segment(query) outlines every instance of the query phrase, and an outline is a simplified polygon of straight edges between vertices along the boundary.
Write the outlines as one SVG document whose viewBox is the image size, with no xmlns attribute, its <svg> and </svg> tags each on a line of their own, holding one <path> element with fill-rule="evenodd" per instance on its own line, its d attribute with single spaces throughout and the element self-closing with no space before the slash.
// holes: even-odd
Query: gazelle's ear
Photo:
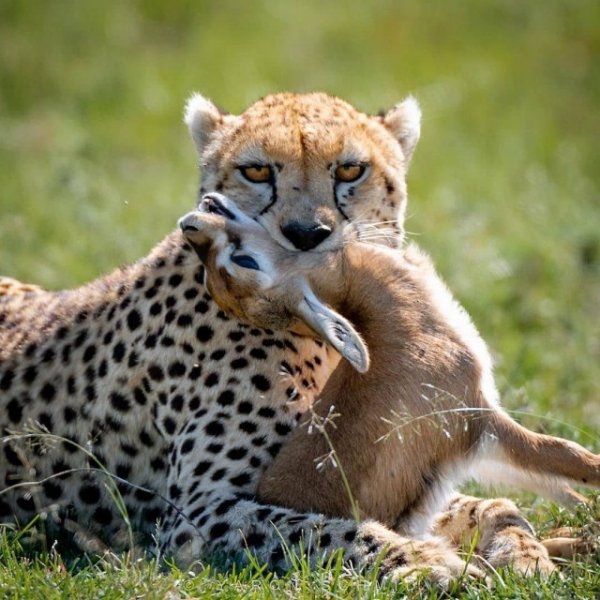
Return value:
<svg viewBox="0 0 600 600">
<path fill-rule="evenodd" d="M 383 116 L 383 123 L 386 127 L 399 142 L 403 152 L 406 162 L 409 162 L 420 136 L 421 112 L 418 102 L 414 97 L 410 96 L 387 111 Z"/>
<path fill-rule="evenodd" d="M 206 147 L 211 136 L 215 129 L 223 122 L 223 116 L 217 107 L 209 100 L 198 93 L 194 93 L 189 99 L 186 104 L 184 114 L 184 121 L 188 127 L 191 136 L 196 146 L 198 153 L 201 154 Z"/>
<path fill-rule="evenodd" d="M 321 302 L 308 287 L 305 287 L 304 295 L 297 308 L 297 316 L 313 330 L 340 353 L 358 372 L 363 373 L 369 369 L 369 354 L 367 348 L 359 334 L 348 320 Z"/>
</svg>

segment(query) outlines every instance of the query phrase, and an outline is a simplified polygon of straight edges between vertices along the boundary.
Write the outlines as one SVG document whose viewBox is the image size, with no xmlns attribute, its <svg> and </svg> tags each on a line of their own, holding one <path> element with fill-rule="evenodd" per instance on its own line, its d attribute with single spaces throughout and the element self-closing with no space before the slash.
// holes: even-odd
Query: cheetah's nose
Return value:
<svg viewBox="0 0 600 600">
<path fill-rule="evenodd" d="M 307 224 L 296 221 L 293 221 L 281 227 L 282 234 L 299 250 L 307 251 L 316 247 L 332 233 L 332 229 L 320 223 L 311 223 Z"/>
</svg>

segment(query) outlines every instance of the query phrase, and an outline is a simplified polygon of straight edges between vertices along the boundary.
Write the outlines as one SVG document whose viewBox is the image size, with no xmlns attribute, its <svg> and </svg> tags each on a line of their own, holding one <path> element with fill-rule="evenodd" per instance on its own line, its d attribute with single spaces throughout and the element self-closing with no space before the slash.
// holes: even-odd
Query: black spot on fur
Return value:
<svg viewBox="0 0 600 600">
<path fill-rule="evenodd" d="M 112 392 L 110 395 L 110 400 L 112 407 L 121 412 L 125 412 L 130 411 L 131 405 L 128 399 L 121 394 L 117 392 Z"/>
<path fill-rule="evenodd" d="M 181 377 L 185 375 L 186 369 L 185 365 L 178 361 L 172 363 L 169 368 L 169 377 Z"/>
<path fill-rule="evenodd" d="M 265 360 L 267 359 L 267 355 L 265 351 L 261 348 L 254 348 L 250 350 L 250 355 L 254 358 L 258 360 Z"/>
<path fill-rule="evenodd" d="M 261 392 L 265 392 L 269 390 L 271 386 L 269 380 L 263 375 L 258 374 L 251 377 L 251 381 L 256 388 Z"/>
<path fill-rule="evenodd" d="M 193 318 L 189 315 L 183 314 L 178 317 L 177 322 L 177 326 L 181 327 L 183 328 L 188 327 L 192 324 Z"/>
<path fill-rule="evenodd" d="M 239 429 L 244 432 L 247 433 L 251 434 L 256 432 L 258 428 L 256 424 L 250 421 L 244 421 L 239 424 Z"/>
<path fill-rule="evenodd" d="M 96 348 L 93 344 L 89 344 L 86 348 L 83 354 L 83 355 L 82 359 L 84 363 L 87 363 L 91 361 L 94 357 L 96 353 Z"/>
<path fill-rule="evenodd" d="M 169 278 L 168 282 L 171 287 L 175 288 L 179 286 L 183 279 L 183 277 L 179 274 L 175 273 Z"/>
<path fill-rule="evenodd" d="M 48 382 L 43 385 L 40 391 L 40 396 L 46 403 L 50 403 L 55 397 L 56 393 L 56 389 L 54 385 Z"/>
<path fill-rule="evenodd" d="M 49 349 L 45 350 L 43 354 L 42 355 L 42 362 L 47 363 L 51 362 L 54 360 L 55 356 L 55 352 L 53 349 L 49 348 Z"/>
<path fill-rule="evenodd" d="M 82 502 L 86 504 L 96 504 L 100 499 L 100 491 L 98 487 L 94 485 L 89 484 L 81 487 L 79 491 L 79 497 Z"/>
<path fill-rule="evenodd" d="M 149 349 L 156 347 L 157 341 L 157 337 L 155 334 L 151 334 L 146 337 L 146 338 L 144 342 L 144 346 Z"/>
<path fill-rule="evenodd" d="M 128 479 L 129 476 L 131 472 L 131 467 L 130 465 L 122 464 L 118 464 L 115 471 L 115 474 L 119 477 L 123 479 Z"/>
<path fill-rule="evenodd" d="M 147 431 L 143 430 L 142 430 L 139 436 L 139 438 L 142 444 L 147 447 L 154 447 L 154 442 L 153 438 L 149 435 Z"/>
<path fill-rule="evenodd" d="M 262 406 L 257 412 L 258 415 L 265 418 L 272 418 L 274 417 L 276 413 L 274 409 L 270 407 L 266 406 Z"/>
<path fill-rule="evenodd" d="M 244 358 L 238 358 L 231 361 L 230 365 L 232 369 L 237 370 L 242 369 L 248 366 L 248 360 Z"/>
<path fill-rule="evenodd" d="M 344 534 L 344 539 L 345 541 L 350 543 L 354 541 L 356 537 L 356 530 L 353 529 L 348 531 Z"/>
<path fill-rule="evenodd" d="M 13 398 L 7 405 L 8 414 L 9 420 L 13 423 L 18 423 L 21 421 L 23 412 L 22 406 L 20 404 L 17 400 Z"/>
<path fill-rule="evenodd" d="M 4 447 L 4 452 L 7 460 L 10 465 L 21 467 L 23 464 L 16 453 L 8 443 Z"/>
<path fill-rule="evenodd" d="M 230 478 L 229 480 L 231 484 L 237 487 L 241 487 L 248 484 L 251 480 L 250 474 L 246 473 L 242 473 L 238 475 Z"/>
<path fill-rule="evenodd" d="M 164 371 L 159 365 L 155 364 L 148 367 L 148 373 L 151 379 L 155 381 L 159 382 L 164 380 Z"/>
<path fill-rule="evenodd" d="M 180 547 L 189 542 L 192 540 L 192 535 L 188 532 L 182 532 L 177 535 L 175 539 L 175 543 L 176 547 Z"/>
<path fill-rule="evenodd" d="M 226 455 L 229 459 L 234 460 L 240 460 L 246 456 L 248 452 L 247 448 L 241 447 L 234 447 L 228 451 Z"/>
<path fill-rule="evenodd" d="M 279 443 L 274 443 L 267 448 L 267 452 L 274 458 L 276 457 L 279 452 L 281 448 L 281 444 Z"/>
<path fill-rule="evenodd" d="M 62 487 L 57 483 L 51 480 L 48 480 L 43 483 L 43 489 L 45 494 L 47 498 L 51 500 L 55 500 L 59 499 L 62 495 Z"/>
<path fill-rule="evenodd" d="M 220 436 L 224 434 L 224 428 L 221 422 L 216 420 L 212 421 L 205 426 L 205 431 L 207 435 L 214 436 Z"/>
<path fill-rule="evenodd" d="M 211 539 L 214 540 L 224 536 L 229 530 L 229 526 L 226 521 L 221 521 L 216 523 L 211 528 L 209 534 Z"/>
<path fill-rule="evenodd" d="M 30 384 L 36 379 L 38 371 L 35 365 L 32 365 L 28 367 L 27 368 L 23 374 L 23 381 L 29 384 Z"/>
<path fill-rule="evenodd" d="M 182 490 L 177 485 L 173 484 L 169 487 L 169 495 L 170 499 L 174 500 L 178 500 L 180 498 L 182 494 Z"/>
<path fill-rule="evenodd" d="M 257 548 L 263 546 L 265 542 L 266 537 L 263 533 L 251 532 L 246 537 L 246 542 L 249 547 Z"/>
<path fill-rule="evenodd" d="M 226 354 L 226 350 L 220 349 L 211 353 L 210 358 L 210 359 L 214 361 L 218 361 L 222 359 Z"/>
<path fill-rule="evenodd" d="M 74 421 L 77 415 L 77 413 L 75 409 L 69 406 L 66 406 L 63 410 L 63 417 L 65 421 L 66 424 L 70 423 Z"/>
<path fill-rule="evenodd" d="M 228 469 L 222 468 L 221 469 L 217 469 L 211 476 L 211 480 L 214 481 L 218 481 L 222 480 L 225 475 Z"/>
<path fill-rule="evenodd" d="M 205 380 L 205 386 L 208 387 L 213 387 L 218 384 L 219 380 L 219 376 L 218 373 L 214 372 L 208 375 Z"/>
<path fill-rule="evenodd" d="M 233 404 L 235 400 L 235 396 L 233 391 L 226 389 L 219 396 L 217 400 L 218 404 L 224 407 L 229 406 Z"/>
<path fill-rule="evenodd" d="M 212 463 L 208 461 L 200 461 L 194 470 L 194 475 L 197 476 L 201 476 L 207 472 L 210 468 L 212 465 Z"/>
<path fill-rule="evenodd" d="M 205 314 L 209 310 L 209 306 L 206 302 L 202 301 L 198 301 L 194 307 L 194 311 L 201 314 Z"/>
<path fill-rule="evenodd" d="M 238 331 L 233 331 L 228 334 L 228 337 L 231 341 L 236 342 L 241 341 L 245 336 L 245 332 L 244 332 L 240 330 L 236 330 Z"/>
<path fill-rule="evenodd" d="M 99 507 L 95 509 L 95 510 L 92 516 L 93 520 L 101 525 L 105 526 L 109 525 L 112 521 L 112 515 L 111 511 L 103 507 Z"/>
<path fill-rule="evenodd" d="M 187 438 L 181 446 L 181 454 L 187 454 L 191 452 L 194 448 L 195 443 L 193 439 Z"/>
<path fill-rule="evenodd" d="M 17 499 L 17 504 L 23 511 L 31 512 L 35 510 L 35 504 L 31 496 L 22 496 Z"/>
<path fill-rule="evenodd" d="M 278 435 L 283 436 L 287 435 L 291 431 L 291 427 L 287 424 L 279 422 L 275 424 L 275 431 Z"/>
<path fill-rule="evenodd" d="M 127 325 L 130 330 L 133 331 L 139 328 L 142 324 L 142 320 L 140 312 L 136 309 L 132 309 L 127 316 Z"/>
<path fill-rule="evenodd" d="M 112 354 L 114 360 L 118 363 L 119 363 L 123 360 L 125 353 L 125 346 L 123 342 L 120 341 L 115 344 Z"/>
<path fill-rule="evenodd" d="M 126 454 L 131 457 L 134 457 L 138 455 L 138 449 L 134 446 L 125 443 L 121 443 L 120 446 L 121 450 Z"/>
<path fill-rule="evenodd" d="M 214 332 L 212 328 L 206 325 L 204 325 L 197 328 L 196 333 L 197 340 L 203 343 L 210 341 L 214 335 Z"/>
<path fill-rule="evenodd" d="M 239 403 L 237 409 L 239 414 L 249 414 L 252 412 L 253 408 L 253 404 L 249 401 L 246 400 Z"/>
<path fill-rule="evenodd" d="M 163 425 L 165 429 L 165 430 L 168 434 L 172 434 L 175 432 L 176 428 L 176 423 L 169 417 L 165 417 L 163 420 Z"/>
<path fill-rule="evenodd" d="M 302 536 L 302 529 L 299 528 L 291 533 L 290 534 L 288 538 L 290 543 L 294 544 L 297 544 L 300 540 Z"/>
</svg>

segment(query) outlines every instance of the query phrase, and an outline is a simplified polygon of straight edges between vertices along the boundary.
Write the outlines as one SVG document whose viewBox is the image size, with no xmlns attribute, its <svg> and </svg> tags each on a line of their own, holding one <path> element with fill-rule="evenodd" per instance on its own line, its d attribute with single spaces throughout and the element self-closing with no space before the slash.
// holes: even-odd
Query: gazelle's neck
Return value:
<svg viewBox="0 0 600 600">
<path fill-rule="evenodd" d="M 344 251 L 344 259 L 337 273 L 319 272 L 318 281 L 314 281 L 317 295 L 352 322 L 364 339 L 373 357 L 374 352 L 388 353 L 393 345 L 402 344 L 412 319 L 418 317 L 414 312 L 419 302 L 417 287 L 398 251 L 375 248 L 362 244 L 358 246 L 349 246 Z"/>
</svg>

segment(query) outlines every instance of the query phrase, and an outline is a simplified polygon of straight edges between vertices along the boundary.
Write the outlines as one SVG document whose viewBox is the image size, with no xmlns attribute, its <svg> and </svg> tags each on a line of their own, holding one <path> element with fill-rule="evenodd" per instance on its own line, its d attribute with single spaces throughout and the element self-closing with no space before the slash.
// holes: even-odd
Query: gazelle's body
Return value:
<svg viewBox="0 0 600 600">
<path fill-rule="evenodd" d="M 295 253 L 277 246 L 260 227 L 237 211 L 235 205 L 219 194 L 206 198 L 203 213 L 191 213 L 181 221 L 182 228 L 206 265 L 209 289 L 217 302 L 236 315 L 259 326 L 317 332 L 345 357 L 334 371 L 307 421 L 316 420 L 318 432 L 309 426 L 299 427 L 264 474 L 259 489 L 260 500 L 304 510 L 315 510 L 334 516 L 351 516 L 357 505 L 362 517 L 372 518 L 417 537 L 439 532 L 456 541 L 457 533 L 444 528 L 449 515 L 435 516 L 459 484 L 469 477 L 513 484 L 570 502 L 582 498 L 568 487 L 569 481 L 600 487 L 600 457 L 571 442 L 534 433 L 515 423 L 499 406 L 489 353 L 477 330 L 438 277 L 428 258 L 414 247 L 403 252 L 357 243 L 329 253 Z M 519 520 L 504 503 L 499 527 L 519 530 L 505 547 L 517 548 L 530 526 L 513 527 Z M 485 516 L 475 504 L 464 532 L 471 535 Z M 498 543 L 496 529 L 485 543 Z M 502 464 L 490 475 L 489 465 Z M 507 501 L 490 501 L 492 507 Z M 471 500 L 463 499 L 458 503 L 466 506 Z"/>
<path fill-rule="evenodd" d="M 564 501 L 578 497 L 567 485 L 568 480 L 600 486 L 600 458 L 575 444 L 529 431 L 515 423 L 499 406 L 488 351 L 471 322 L 440 281 L 428 259 L 414 247 L 403 253 L 361 244 L 348 245 L 339 256 L 303 272 L 316 295 L 355 325 L 370 352 L 370 368 L 362 375 L 348 362 L 342 361 L 331 376 L 314 410 L 322 420 L 333 410 L 339 415 L 323 436 L 303 426 L 297 429 L 262 479 L 258 494 L 265 500 L 347 516 L 352 514 L 351 495 L 363 515 L 415 533 L 423 532 L 423 518 L 432 517 L 466 478 L 486 479 L 492 483 L 507 483 L 537 491 Z M 334 449 L 338 468 L 326 460 L 319 470 L 314 466 Z M 301 274 L 288 268 L 289 281 Z M 496 462 L 502 465 L 498 470 L 488 468 Z M 342 480 L 342 470 L 347 479 L 349 491 Z"/>
</svg>

